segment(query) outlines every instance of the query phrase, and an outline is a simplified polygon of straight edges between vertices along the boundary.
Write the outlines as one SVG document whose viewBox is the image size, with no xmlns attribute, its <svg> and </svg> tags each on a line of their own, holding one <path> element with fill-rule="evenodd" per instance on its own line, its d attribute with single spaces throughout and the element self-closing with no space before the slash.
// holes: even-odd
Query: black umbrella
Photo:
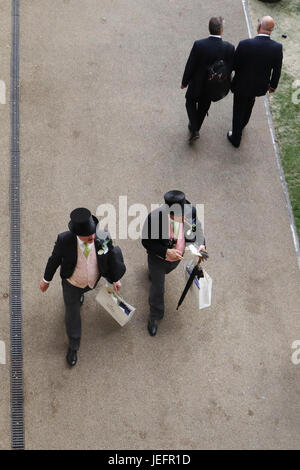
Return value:
<svg viewBox="0 0 300 470">
<path fill-rule="evenodd" d="M 199 264 L 199 262 L 193 269 L 188 280 L 180 298 L 178 302 L 178 304 L 176 310 L 178 310 L 178 309 L 182 303 L 196 276 L 197 279 L 201 278 L 199 277 L 204 277 L 203 271 Z M 200 252 L 201 256 L 202 254 L 202 259 L 204 260 L 208 259 L 208 255 L 206 251 L 202 250 Z"/>
</svg>

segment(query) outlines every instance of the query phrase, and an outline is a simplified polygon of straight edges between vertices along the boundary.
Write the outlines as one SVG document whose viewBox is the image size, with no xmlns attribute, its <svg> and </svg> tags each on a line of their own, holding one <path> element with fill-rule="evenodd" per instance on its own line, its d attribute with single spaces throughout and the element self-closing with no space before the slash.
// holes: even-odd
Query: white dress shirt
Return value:
<svg viewBox="0 0 300 470">
<path fill-rule="evenodd" d="M 77 240 L 79 244 L 79 246 L 82 252 L 84 252 L 85 246 L 85 242 L 83 242 L 77 235 Z M 91 250 L 92 246 L 93 246 L 94 242 L 92 242 L 88 244 L 89 249 Z"/>
</svg>

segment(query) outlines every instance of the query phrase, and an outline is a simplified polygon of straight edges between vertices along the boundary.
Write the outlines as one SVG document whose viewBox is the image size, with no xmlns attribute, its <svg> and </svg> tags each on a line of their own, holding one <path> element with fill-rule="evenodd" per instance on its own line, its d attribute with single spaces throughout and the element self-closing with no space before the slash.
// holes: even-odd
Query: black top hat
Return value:
<svg viewBox="0 0 300 470">
<path fill-rule="evenodd" d="M 96 232 L 96 228 L 98 223 L 98 219 L 94 216 L 91 213 L 88 209 L 84 208 L 77 208 L 71 212 L 70 216 L 71 220 L 68 225 L 70 231 L 79 236 L 88 236 L 93 234 Z"/>
<path fill-rule="evenodd" d="M 184 205 L 187 204 L 184 193 L 178 190 L 171 190 L 166 193 L 165 192 L 164 199 L 166 204 L 170 207 L 174 206 L 175 211 L 174 212 L 178 212 L 178 210 L 176 211 L 176 206 L 174 205 L 179 205 L 181 208 L 181 215 L 184 209 Z"/>
</svg>

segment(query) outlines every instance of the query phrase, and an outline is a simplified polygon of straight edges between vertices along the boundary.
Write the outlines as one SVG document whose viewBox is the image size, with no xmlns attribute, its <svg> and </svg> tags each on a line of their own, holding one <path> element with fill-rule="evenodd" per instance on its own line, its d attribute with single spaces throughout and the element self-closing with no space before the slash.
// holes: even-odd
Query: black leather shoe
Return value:
<svg viewBox="0 0 300 470">
<path fill-rule="evenodd" d="M 227 136 L 227 138 L 232 145 L 236 148 L 240 147 L 238 146 L 240 145 L 237 145 L 233 142 L 232 137 L 232 131 L 228 131 Z"/>
<path fill-rule="evenodd" d="M 84 302 L 84 294 L 82 294 L 80 298 L 80 306 L 82 306 Z"/>
<path fill-rule="evenodd" d="M 158 326 L 157 320 L 149 319 L 148 322 L 148 331 L 151 336 L 155 336 L 157 332 Z"/>
<path fill-rule="evenodd" d="M 70 348 L 69 347 L 66 358 L 69 365 L 71 366 L 75 366 L 77 362 L 77 351 Z"/>
</svg>

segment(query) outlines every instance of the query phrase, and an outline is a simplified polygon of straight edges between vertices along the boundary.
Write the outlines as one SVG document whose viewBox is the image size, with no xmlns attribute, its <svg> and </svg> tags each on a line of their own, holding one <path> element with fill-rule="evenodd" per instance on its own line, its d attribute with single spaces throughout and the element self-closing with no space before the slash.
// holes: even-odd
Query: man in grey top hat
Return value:
<svg viewBox="0 0 300 470">
<path fill-rule="evenodd" d="M 66 329 L 69 340 L 69 348 L 67 354 L 67 361 L 70 366 L 74 366 L 77 361 L 77 352 L 80 346 L 81 332 L 81 322 L 80 309 L 84 300 L 84 293 L 95 288 L 103 275 L 113 285 L 115 290 L 119 290 L 121 286 L 120 280 L 126 270 L 121 251 L 119 247 L 113 245 L 108 233 L 102 230 L 102 239 L 96 238 L 97 218 L 91 214 L 87 208 L 77 208 L 70 213 L 69 230 L 58 235 L 52 254 L 48 260 L 44 276 L 40 283 L 40 288 L 42 292 L 46 291 L 58 267 L 61 266 L 60 270 L 65 308 L 65 319 Z"/>
<path fill-rule="evenodd" d="M 165 275 L 169 273 L 175 269 L 183 258 L 185 247 L 187 243 L 194 243 L 198 246 L 199 250 L 205 250 L 205 241 L 200 221 L 197 219 L 196 208 L 187 201 L 183 192 L 176 190 L 170 190 L 164 196 L 165 204 L 150 213 L 147 218 L 143 226 L 142 243 L 146 249 L 148 254 L 148 260 L 149 278 L 151 283 L 149 297 L 150 313 L 148 321 L 148 331 L 151 336 L 156 335 L 159 320 L 163 318 L 165 309 L 164 300 L 164 293 Z"/>
</svg>

